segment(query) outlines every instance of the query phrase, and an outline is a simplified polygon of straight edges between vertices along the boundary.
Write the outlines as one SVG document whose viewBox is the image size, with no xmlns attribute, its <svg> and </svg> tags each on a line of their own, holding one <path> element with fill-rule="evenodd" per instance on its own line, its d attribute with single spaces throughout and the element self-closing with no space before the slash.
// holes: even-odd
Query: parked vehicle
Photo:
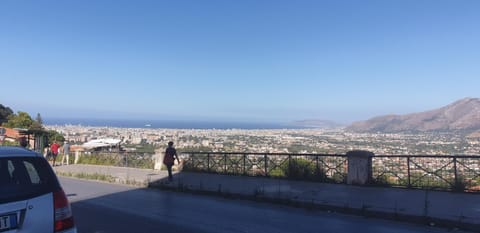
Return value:
<svg viewBox="0 0 480 233">
<path fill-rule="evenodd" d="M 71 208 L 67 198 L 54 172 L 48 162 L 41 154 L 19 147 L 0 147 L 0 233 L 51 233 L 55 232 L 68 233 L 76 233 L 77 231 L 75 226 Z"/>
</svg>

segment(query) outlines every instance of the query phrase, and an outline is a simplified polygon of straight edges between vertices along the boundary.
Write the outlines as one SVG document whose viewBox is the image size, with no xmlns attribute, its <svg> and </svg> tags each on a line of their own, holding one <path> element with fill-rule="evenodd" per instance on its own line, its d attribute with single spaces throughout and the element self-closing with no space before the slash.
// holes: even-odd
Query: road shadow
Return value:
<svg viewBox="0 0 480 233">
<path fill-rule="evenodd" d="M 208 197 L 154 189 L 77 180 L 73 185 L 64 185 L 67 195 L 73 199 L 71 203 L 77 227 L 79 233 L 167 232 L 200 232 L 263 232 L 287 233 L 304 232 L 337 232 L 382 233 L 387 229 L 393 229 L 397 232 L 430 232 L 426 226 L 406 224 L 396 222 L 366 218 L 361 218 L 343 215 L 337 213 L 288 207 L 283 205 L 273 205 L 269 203 L 260 203 L 244 200 L 233 201 L 222 197 Z M 92 194 L 84 190 L 95 190 Z"/>
<path fill-rule="evenodd" d="M 381 187 L 363 187 L 357 186 L 296 181 L 258 177 L 251 177 L 189 172 L 179 172 L 174 175 L 173 183 L 163 179 L 150 182 L 148 187 L 164 190 L 221 197 L 229 199 L 240 199 L 264 203 L 277 204 L 310 210 L 316 210 L 390 220 L 407 222 L 424 225 L 435 226 L 451 229 L 461 229 L 480 232 L 480 218 L 475 217 L 479 214 L 475 207 L 479 201 L 480 196 L 471 194 L 429 191 L 430 190 L 419 190 L 397 189 Z"/>
</svg>

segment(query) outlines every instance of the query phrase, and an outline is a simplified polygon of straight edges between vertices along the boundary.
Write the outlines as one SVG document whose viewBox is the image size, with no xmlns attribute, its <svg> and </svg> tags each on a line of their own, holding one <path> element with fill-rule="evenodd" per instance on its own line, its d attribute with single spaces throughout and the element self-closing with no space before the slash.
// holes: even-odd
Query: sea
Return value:
<svg viewBox="0 0 480 233">
<path fill-rule="evenodd" d="M 189 129 L 306 129 L 307 127 L 298 126 L 286 123 L 244 122 L 210 121 L 196 121 L 164 120 L 141 120 L 119 119 L 62 119 L 43 119 L 43 123 L 47 125 L 79 125 L 83 126 L 106 127 L 131 128 L 144 128 Z"/>
</svg>

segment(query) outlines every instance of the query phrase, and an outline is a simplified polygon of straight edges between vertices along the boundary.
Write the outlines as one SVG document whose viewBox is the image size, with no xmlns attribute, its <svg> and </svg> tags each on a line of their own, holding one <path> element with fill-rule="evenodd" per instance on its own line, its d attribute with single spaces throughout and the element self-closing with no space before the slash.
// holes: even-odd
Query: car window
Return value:
<svg viewBox="0 0 480 233">
<path fill-rule="evenodd" d="M 43 158 L 31 157 L 16 157 L 12 158 L 0 158 L 0 203 L 10 201 L 26 199 L 45 194 L 46 193 L 54 191 L 59 188 L 58 181 L 52 170 L 48 164 Z"/>
<path fill-rule="evenodd" d="M 28 161 L 23 161 L 25 167 L 31 183 L 34 184 L 40 184 L 41 179 L 40 178 L 38 172 L 32 163 Z"/>
</svg>

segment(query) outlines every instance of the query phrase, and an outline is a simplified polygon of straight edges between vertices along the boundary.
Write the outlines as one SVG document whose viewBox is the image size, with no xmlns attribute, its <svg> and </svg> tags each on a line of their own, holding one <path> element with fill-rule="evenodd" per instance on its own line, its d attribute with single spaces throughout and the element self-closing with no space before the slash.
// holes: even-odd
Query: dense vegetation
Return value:
<svg viewBox="0 0 480 233">
<path fill-rule="evenodd" d="M 63 135 L 56 131 L 52 130 L 45 130 L 43 124 L 43 120 L 39 112 L 34 120 L 27 112 L 19 111 L 15 113 L 8 107 L 6 107 L 0 104 L 0 126 L 8 128 L 17 128 L 26 130 L 38 135 L 44 136 L 49 140 L 45 143 L 50 144 L 54 141 L 63 142 L 65 139 Z M 18 145 L 18 142 L 4 142 L 3 145 Z"/>
<path fill-rule="evenodd" d="M 3 123 L 8 121 L 8 117 L 13 114 L 13 112 L 10 108 L 5 106 L 1 104 L 0 105 L 0 125 L 4 124 Z"/>
<path fill-rule="evenodd" d="M 103 165 L 108 166 L 133 167 L 135 168 L 154 169 L 154 162 L 151 154 L 135 153 L 106 153 L 98 152 L 100 153 L 85 154 L 80 157 L 79 162 L 81 164 Z"/>
</svg>

